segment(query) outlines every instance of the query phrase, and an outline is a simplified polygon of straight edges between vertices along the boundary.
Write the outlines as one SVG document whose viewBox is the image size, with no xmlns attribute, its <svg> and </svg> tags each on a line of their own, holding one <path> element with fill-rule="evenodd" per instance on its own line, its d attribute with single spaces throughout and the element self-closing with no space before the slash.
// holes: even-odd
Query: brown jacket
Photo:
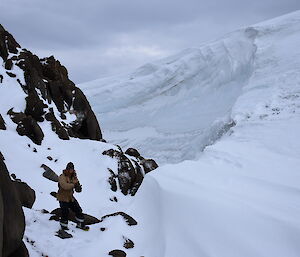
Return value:
<svg viewBox="0 0 300 257">
<path fill-rule="evenodd" d="M 73 179 L 63 173 L 63 174 L 60 175 L 58 179 L 58 185 L 59 189 L 57 195 L 57 200 L 59 201 L 66 202 L 70 202 L 74 201 L 74 197 L 73 196 L 74 192 L 75 182 L 74 183 L 75 178 Z"/>
</svg>

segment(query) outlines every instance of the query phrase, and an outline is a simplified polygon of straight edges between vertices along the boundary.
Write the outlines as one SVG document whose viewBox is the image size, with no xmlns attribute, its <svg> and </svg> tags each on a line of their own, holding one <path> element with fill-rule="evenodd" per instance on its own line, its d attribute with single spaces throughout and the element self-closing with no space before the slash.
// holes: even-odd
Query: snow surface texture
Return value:
<svg viewBox="0 0 300 257">
<path fill-rule="evenodd" d="M 101 125 L 106 134 L 105 138 L 126 147 L 132 146 L 138 148 L 141 153 L 162 163 L 176 162 L 197 157 L 204 147 L 214 142 L 221 134 L 225 132 L 232 122 L 230 115 L 231 108 L 242 91 L 253 71 L 253 64 L 256 48 L 254 41 L 257 32 L 253 29 L 237 31 L 220 40 L 203 46 L 197 49 L 188 49 L 178 54 L 154 63 L 150 63 L 143 66 L 130 75 L 93 81 L 78 86 L 84 90 L 96 114 L 101 121 Z"/>
<path fill-rule="evenodd" d="M 0 133 L 0 147 L 9 170 L 25 181 L 36 190 L 37 200 L 32 210 L 25 209 L 26 225 L 25 238 L 34 243 L 27 243 L 31 257 L 37 257 L 43 254 L 50 257 L 108 256 L 110 250 L 123 249 L 128 257 L 278 257 L 298 257 L 300 250 L 300 139 L 300 11 L 291 14 L 233 33 L 220 40 L 199 49 L 188 50 L 174 57 L 143 67 L 131 75 L 132 80 L 119 78 L 104 81 L 90 83 L 88 91 L 82 87 L 88 94 L 94 108 L 99 111 L 100 105 L 104 108 L 99 115 L 105 130 L 108 126 L 115 132 L 109 132 L 104 138 L 110 137 L 117 141 L 123 139 L 124 146 L 132 140 L 143 149 L 142 155 L 149 157 L 143 144 L 149 144 L 149 153 L 162 155 L 161 162 L 176 162 L 198 156 L 197 161 L 186 160 L 176 164 L 167 164 L 147 174 L 135 198 L 112 192 L 107 181 L 109 174 L 107 168 L 117 164 L 114 160 L 101 154 L 113 145 L 87 140 L 72 139 L 68 141 L 60 141 L 47 123 L 42 128 L 46 136 L 41 146 L 34 145 L 28 138 L 18 136 L 15 130 L 16 126 L 2 110 L 10 106 L 0 94 L 1 113 L 7 125 L 7 130 Z M 139 225 L 129 227 L 120 216 L 109 218 L 103 222 L 92 226 L 89 232 L 75 230 L 75 224 L 70 224 L 73 239 L 62 240 L 54 236 L 59 224 L 49 220 L 49 215 L 40 213 L 41 208 L 51 210 L 59 205 L 49 193 L 58 189 L 56 184 L 42 177 L 40 165 L 44 163 L 59 173 L 69 161 L 73 161 L 84 191 L 76 196 L 85 212 L 98 217 L 118 211 L 123 211 L 135 218 Z M 127 250 L 123 248 L 124 237 L 131 239 L 135 244 L 134 248 Z M 231 122 L 236 123 L 217 141 L 224 125 Z M 16 105 L 23 109 L 21 91 L 16 93 Z M 200 154 L 199 150 L 209 143 L 213 143 Z M 118 197 L 118 202 L 109 201 L 114 196 Z M 125 132 L 118 132 L 120 123 Z M 50 154 L 56 162 L 46 159 Z M 100 231 L 100 227 L 106 227 L 105 231 Z M 97 93 L 99 101 L 95 101 Z"/>
</svg>

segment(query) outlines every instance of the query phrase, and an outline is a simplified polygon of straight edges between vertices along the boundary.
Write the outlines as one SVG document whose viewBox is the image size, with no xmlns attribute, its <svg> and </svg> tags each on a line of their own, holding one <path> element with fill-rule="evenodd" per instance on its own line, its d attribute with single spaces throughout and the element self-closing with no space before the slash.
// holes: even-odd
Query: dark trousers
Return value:
<svg viewBox="0 0 300 257">
<path fill-rule="evenodd" d="M 75 217 L 78 222 L 84 222 L 84 218 L 81 207 L 76 199 L 75 198 L 73 202 L 64 202 L 60 201 L 59 203 L 60 205 L 62 217 L 61 215 L 61 223 L 66 224 L 68 224 L 69 209 L 70 209 L 75 213 Z"/>
</svg>

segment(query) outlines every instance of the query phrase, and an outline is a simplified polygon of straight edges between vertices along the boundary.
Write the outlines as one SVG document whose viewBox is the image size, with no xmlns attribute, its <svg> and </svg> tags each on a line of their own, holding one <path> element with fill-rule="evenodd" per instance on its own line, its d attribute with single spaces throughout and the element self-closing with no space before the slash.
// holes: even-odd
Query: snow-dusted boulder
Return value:
<svg viewBox="0 0 300 257">
<path fill-rule="evenodd" d="M 135 195 L 141 185 L 144 178 L 145 174 L 157 168 L 158 166 L 154 160 L 150 159 L 146 159 L 139 155 L 138 151 L 136 149 L 130 148 L 124 154 L 121 148 L 119 148 L 119 151 L 114 149 L 110 149 L 103 152 L 102 154 L 108 156 L 117 160 L 117 164 L 118 170 L 116 171 L 109 169 L 110 175 L 108 182 L 110 183 L 112 191 L 117 191 L 119 186 L 120 191 L 125 195 L 130 194 L 133 196 Z"/>
</svg>

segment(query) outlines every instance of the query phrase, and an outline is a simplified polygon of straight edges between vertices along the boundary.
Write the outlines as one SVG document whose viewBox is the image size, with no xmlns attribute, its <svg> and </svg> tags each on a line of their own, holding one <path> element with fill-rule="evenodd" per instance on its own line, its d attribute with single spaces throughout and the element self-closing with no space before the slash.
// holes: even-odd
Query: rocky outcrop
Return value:
<svg viewBox="0 0 300 257">
<path fill-rule="evenodd" d="M 135 248 L 134 247 L 134 242 L 130 239 L 123 236 L 124 244 L 123 242 L 123 247 L 127 249 Z"/>
<path fill-rule="evenodd" d="M 111 149 L 105 151 L 101 154 L 108 156 L 117 160 L 118 164 L 118 171 L 113 171 L 112 169 L 108 169 L 110 173 L 108 181 L 111 186 L 111 191 L 117 191 L 119 186 L 121 192 L 125 195 L 129 194 L 133 196 L 135 195 L 143 181 L 145 174 L 157 168 L 158 166 L 154 160 L 150 159 L 146 159 L 141 156 L 135 148 L 129 148 L 124 154 L 121 148 L 119 146 L 119 150 Z"/>
<path fill-rule="evenodd" d="M 16 113 L 12 110 L 9 111 L 13 113 L 12 118 L 19 116 L 19 122 L 14 121 L 17 125 L 18 134 L 28 136 L 35 144 L 41 144 L 43 139 L 43 133 L 37 123 L 46 121 L 51 123 L 52 129 L 60 138 L 66 140 L 70 137 L 76 137 L 85 139 L 102 140 L 102 134 L 98 122 L 86 98 L 82 92 L 68 77 L 68 70 L 57 60 L 52 56 L 41 59 L 26 49 L 22 49 L 10 33 L 8 33 L 0 24 L 0 56 L 3 61 L 3 65 L 7 71 L 6 74 L 1 74 L 2 78 L 7 75 L 13 78 L 17 76 L 13 72 L 13 67 L 19 67 L 24 74 L 25 84 L 16 78 L 16 84 L 21 87 L 27 96 L 24 100 L 26 106 L 24 112 Z M 0 116 L 0 129 L 2 124 Z"/>
<path fill-rule="evenodd" d="M 110 255 L 114 257 L 126 257 L 127 256 L 125 252 L 121 250 L 117 249 L 110 251 L 109 254 Z"/>
<path fill-rule="evenodd" d="M 118 212 L 110 214 L 103 216 L 100 221 L 101 222 L 102 222 L 106 219 L 110 217 L 120 216 L 123 217 L 123 218 L 127 224 L 127 225 L 132 226 L 134 226 L 138 224 L 136 220 L 134 218 L 127 214 L 123 212 Z"/>
<path fill-rule="evenodd" d="M 86 225 L 90 225 L 99 223 L 101 221 L 95 217 L 92 216 L 84 213 L 84 220 Z M 59 221 L 61 216 L 61 210 L 60 208 L 56 208 L 58 209 L 54 209 L 51 213 L 53 215 L 49 218 L 52 220 L 54 220 Z M 75 218 L 75 213 L 71 210 L 69 210 L 69 215 L 68 220 L 72 221 L 73 222 L 77 223 L 76 216 Z"/>
<path fill-rule="evenodd" d="M 42 130 L 38 124 L 36 120 L 35 120 L 30 116 L 28 116 L 22 112 L 18 113 L 12 111 L 14 110 L 10 109 L 7 114 L 9 115 L 13 122 L 17 124 L 17 126 L 16 131 L 17 131 L 19 135 L 28 137 L 35 143 L 39 145 L 41 145 L 42 141 L 44 137 L 44 134 Z"/>
<path fill-rule="evenodd" d="M 0 130 L 6 130 L 5 121 L 4 121 L 2 116 L 0 113 Z"/>
<path fill-rule="evenodd" d="M 0 154 L 0 257 L 25 257 L 29 256 L 26 248 L 22 240 L 23 238 L 25 226 L 25 220 L 23 211 L 21 206 L 25 206 L 31 208 L 35 200 L 35 194 L 33 190 L 26 184 L 21 182 L 11 181 L 10 177 L 3 158 L 2 154 Z"/>
</svg>

